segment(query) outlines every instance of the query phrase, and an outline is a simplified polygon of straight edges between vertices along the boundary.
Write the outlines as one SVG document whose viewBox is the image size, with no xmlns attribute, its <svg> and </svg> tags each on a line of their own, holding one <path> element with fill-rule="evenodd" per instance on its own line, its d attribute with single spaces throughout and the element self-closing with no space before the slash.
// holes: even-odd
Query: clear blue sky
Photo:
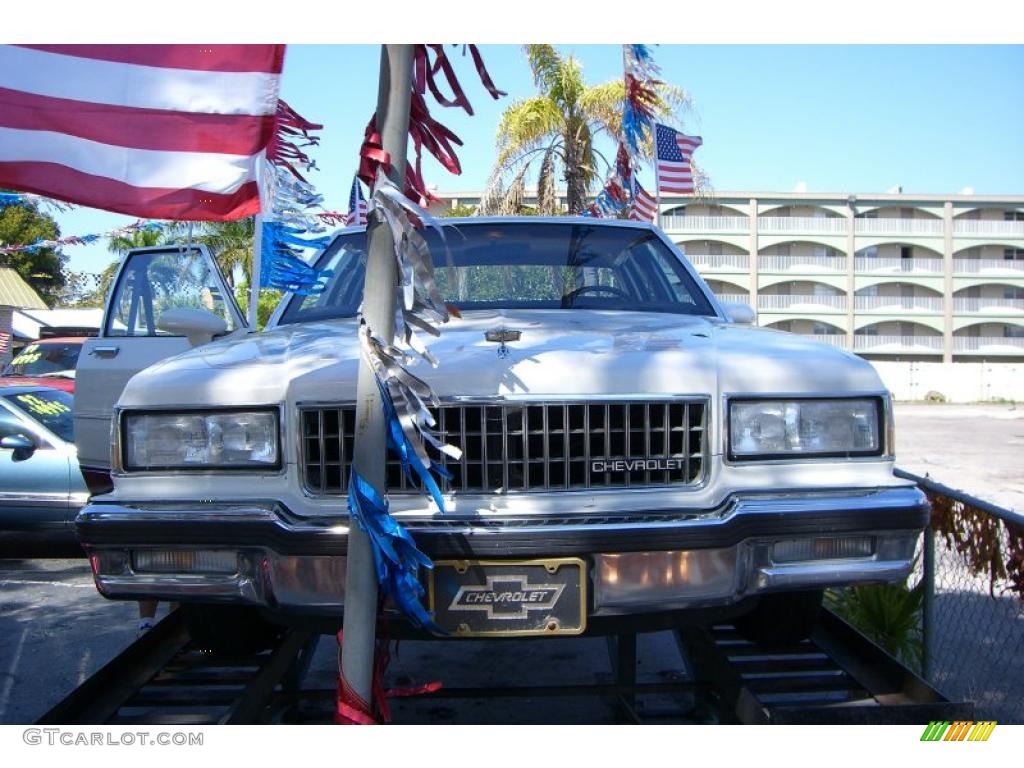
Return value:
<svg viewBox="0 0 1024 768">
<path fill-rule="evenodd" d="M 934 45 L 784 45 L 659 45 L 652 50 L 665 80 L 691 92 L 696 112 L 683 116 L 685 126 L 705 139 L 695 156 L 717 190 L 790 191 L 803 181 L 810 192 L 883 192 L 898 184 L 911 193 L 956 193 L 969 186 L 978 194 L 1024 192 L 1024 46 Z M 373 45 L 291 45 L 286 56 L 281 96 L 307 118 L 325 124 L 321 146 L 313 150 L 321 170 L 312 177 L 330 209 L 344 209 L 366 121 L 375 107 L 379 48 Z M 481 52 L 496 84 L 510 96 L 495 102 L 480 85 L 470 59 L 454 52 L 456 68 L 476 113 L 474 117 L 432 105 L 432 113 L 462 138 L 462 177 L 452 176 L 430 160 L 425 166 L 426 180 L 443 191 L 477 191 L 484 185 L 494 157 L 494 134 L 500 112 L 514 99 L 532 95 L 534 87 L 520 46 L 482 45 Z M 580 59 L 589 83 L 621 78 L 621 48 L 611 45 L 574 45 L 559 49 Z M 57 216 L 63 235 L 99 233 L 131 221 L 128 217 L 80 208 Z M 72 270 L 100 271 L 113 257 L 100 245 L 66 247 Z M 649 169 L 640 176 L 650 188 L 654 184 Z"/>
</svg>

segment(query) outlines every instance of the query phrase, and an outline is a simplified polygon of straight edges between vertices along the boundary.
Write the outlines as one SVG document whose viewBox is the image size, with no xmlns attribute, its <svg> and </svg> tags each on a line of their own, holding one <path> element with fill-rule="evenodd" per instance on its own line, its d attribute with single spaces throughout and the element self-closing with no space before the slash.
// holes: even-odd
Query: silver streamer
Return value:
<svg viewBox="0 0 1024 768">
<path fill-rule="evenodd" d="M 428 408 L 438 405 L 438 399 L 428 384 L 406 369 L 419 357 L 436 367 L 439 361 L 429 352 L 419 333 L 437 337 L 441 334 L 439 326 L 450 319 L 450 313 L 437 286 L 429 246 L 419 230 L 425 226 L 433 227 L 443 236 L 440 226 L 426 210 L 409 200 L 383 173 L 379 172 L 370 197 L 371 215 L 379 216 L 391 231 L 399 280 L 396 289 L 395 330 L 393 340 L 381 339 L 362 321 L 359 330 L 362 353 L 381 386 L 385 388 L 392 401 L 404 435 L 425 467 L 431 467 L 431 460 L 426 448 L 427 443 L 457 461 L 463 454 L 458 447 L 443 443 L 433 431 L 437 425 Z"/>
</svg>

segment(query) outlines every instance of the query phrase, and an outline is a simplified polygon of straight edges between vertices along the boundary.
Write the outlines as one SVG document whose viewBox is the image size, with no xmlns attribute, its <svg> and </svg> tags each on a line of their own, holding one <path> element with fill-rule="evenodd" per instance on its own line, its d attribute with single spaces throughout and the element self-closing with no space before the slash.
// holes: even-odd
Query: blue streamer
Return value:
<svg viewBox="0 0 1024 768">
<path fill-rule="evenodd" d="M 637 111 L 627 100 L 624 104 L 622 123 L 624 138 L 631 154 L 636 155 L 639 151 L 640 145 L 644 138 L 651 121 Z"/>
<path fill-rule="evenodd" d="M 655 67 L 654 60 L 648 46 L 644 44 L 629 44 L 630 51 L 637 62 L 648 67 Z"/>
<path fill-rule="evenodd" d="M 301 247 L 323 247 L 317 245 L 320 239 L 308 241 L 295 237 L 295 228 L 287 228 L 279 222 L 264 222 L 262 230 L 263 244 L 263 254 L 260 271 L 260 286 L 289 291 L 302 295 L 316 295 L 324 290 L 329 273 L 325 271 L 318 271 L 300 257 L 302 253 L 292 246 L 297 243 Z"/>
<path fill-rule="evenodd" d="M 417 480 L 426 488 L 442 513 L 446 512 L 441 491 L 431 472 L 435 472 L 445 479 L 451 479 L 451 474 L 442 466 L 432 460 L 429 467 L 425 466 L 406 436 L 399 420 L 395 406 L 386 387 L 377 379 L 378 386 L 380 390 L 387 427 L 387 445 L 398 455 L 403 472 L 411 480 Z"/>
<path fill-rule="evenodd" d="M 433 562 L 419 550 L 408 531 L 389 514 L 387 501 L 359 474 L 353 468 L 349 481 L 348 504 L 351 516 L 370 538 L 378 584 L 383 595 L 390 597 L 415 627 L 422 627 L 436 634 L 446 634 L 434 622 L 420 600 L 426 592 L 418 579 L 418 567 L 433 568 Z"/>
</svg>

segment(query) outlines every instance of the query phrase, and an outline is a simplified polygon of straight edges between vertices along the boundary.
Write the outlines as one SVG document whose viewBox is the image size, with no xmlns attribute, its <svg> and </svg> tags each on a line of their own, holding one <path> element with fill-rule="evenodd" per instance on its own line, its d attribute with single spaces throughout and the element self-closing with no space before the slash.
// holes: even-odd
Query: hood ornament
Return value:
<svg viewBox="0 0 1024 768">
<path fill-rule="evenodd" d="M 505 342 L 519 341 L 521 337 L 522 332 L 518 330 L 508 330 L 503 325 L 500 329 L 485 331 L 485 339 L 490 342 L 494 342 L 499 343 L 498 354 L 498 358 L 505 358 L 509 356 L 510 350 Z"/>
</svg>

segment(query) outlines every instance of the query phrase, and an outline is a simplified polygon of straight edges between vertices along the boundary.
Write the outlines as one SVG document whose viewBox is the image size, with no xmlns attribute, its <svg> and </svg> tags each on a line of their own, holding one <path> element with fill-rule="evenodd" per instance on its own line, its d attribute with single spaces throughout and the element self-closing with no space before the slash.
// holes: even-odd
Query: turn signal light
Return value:
<svg viewBox="0 0 1024 768">
<path fill-rule="evenodd" d="M 778 541 L 772 545 L 772 562 L 779 563 L 871 557 L 874 553 L 874 538 L 869 536 L 855 536 L 851 537 L 835 537 Z"/>
<path fill-rule="evenodd" d="M 132 555 L 133 570 L 138 573 L 173 573 L 234 574 L 238 569 L 238 559 L 237 552 L 228 550 L 136 550 Z"/>
</svg>

